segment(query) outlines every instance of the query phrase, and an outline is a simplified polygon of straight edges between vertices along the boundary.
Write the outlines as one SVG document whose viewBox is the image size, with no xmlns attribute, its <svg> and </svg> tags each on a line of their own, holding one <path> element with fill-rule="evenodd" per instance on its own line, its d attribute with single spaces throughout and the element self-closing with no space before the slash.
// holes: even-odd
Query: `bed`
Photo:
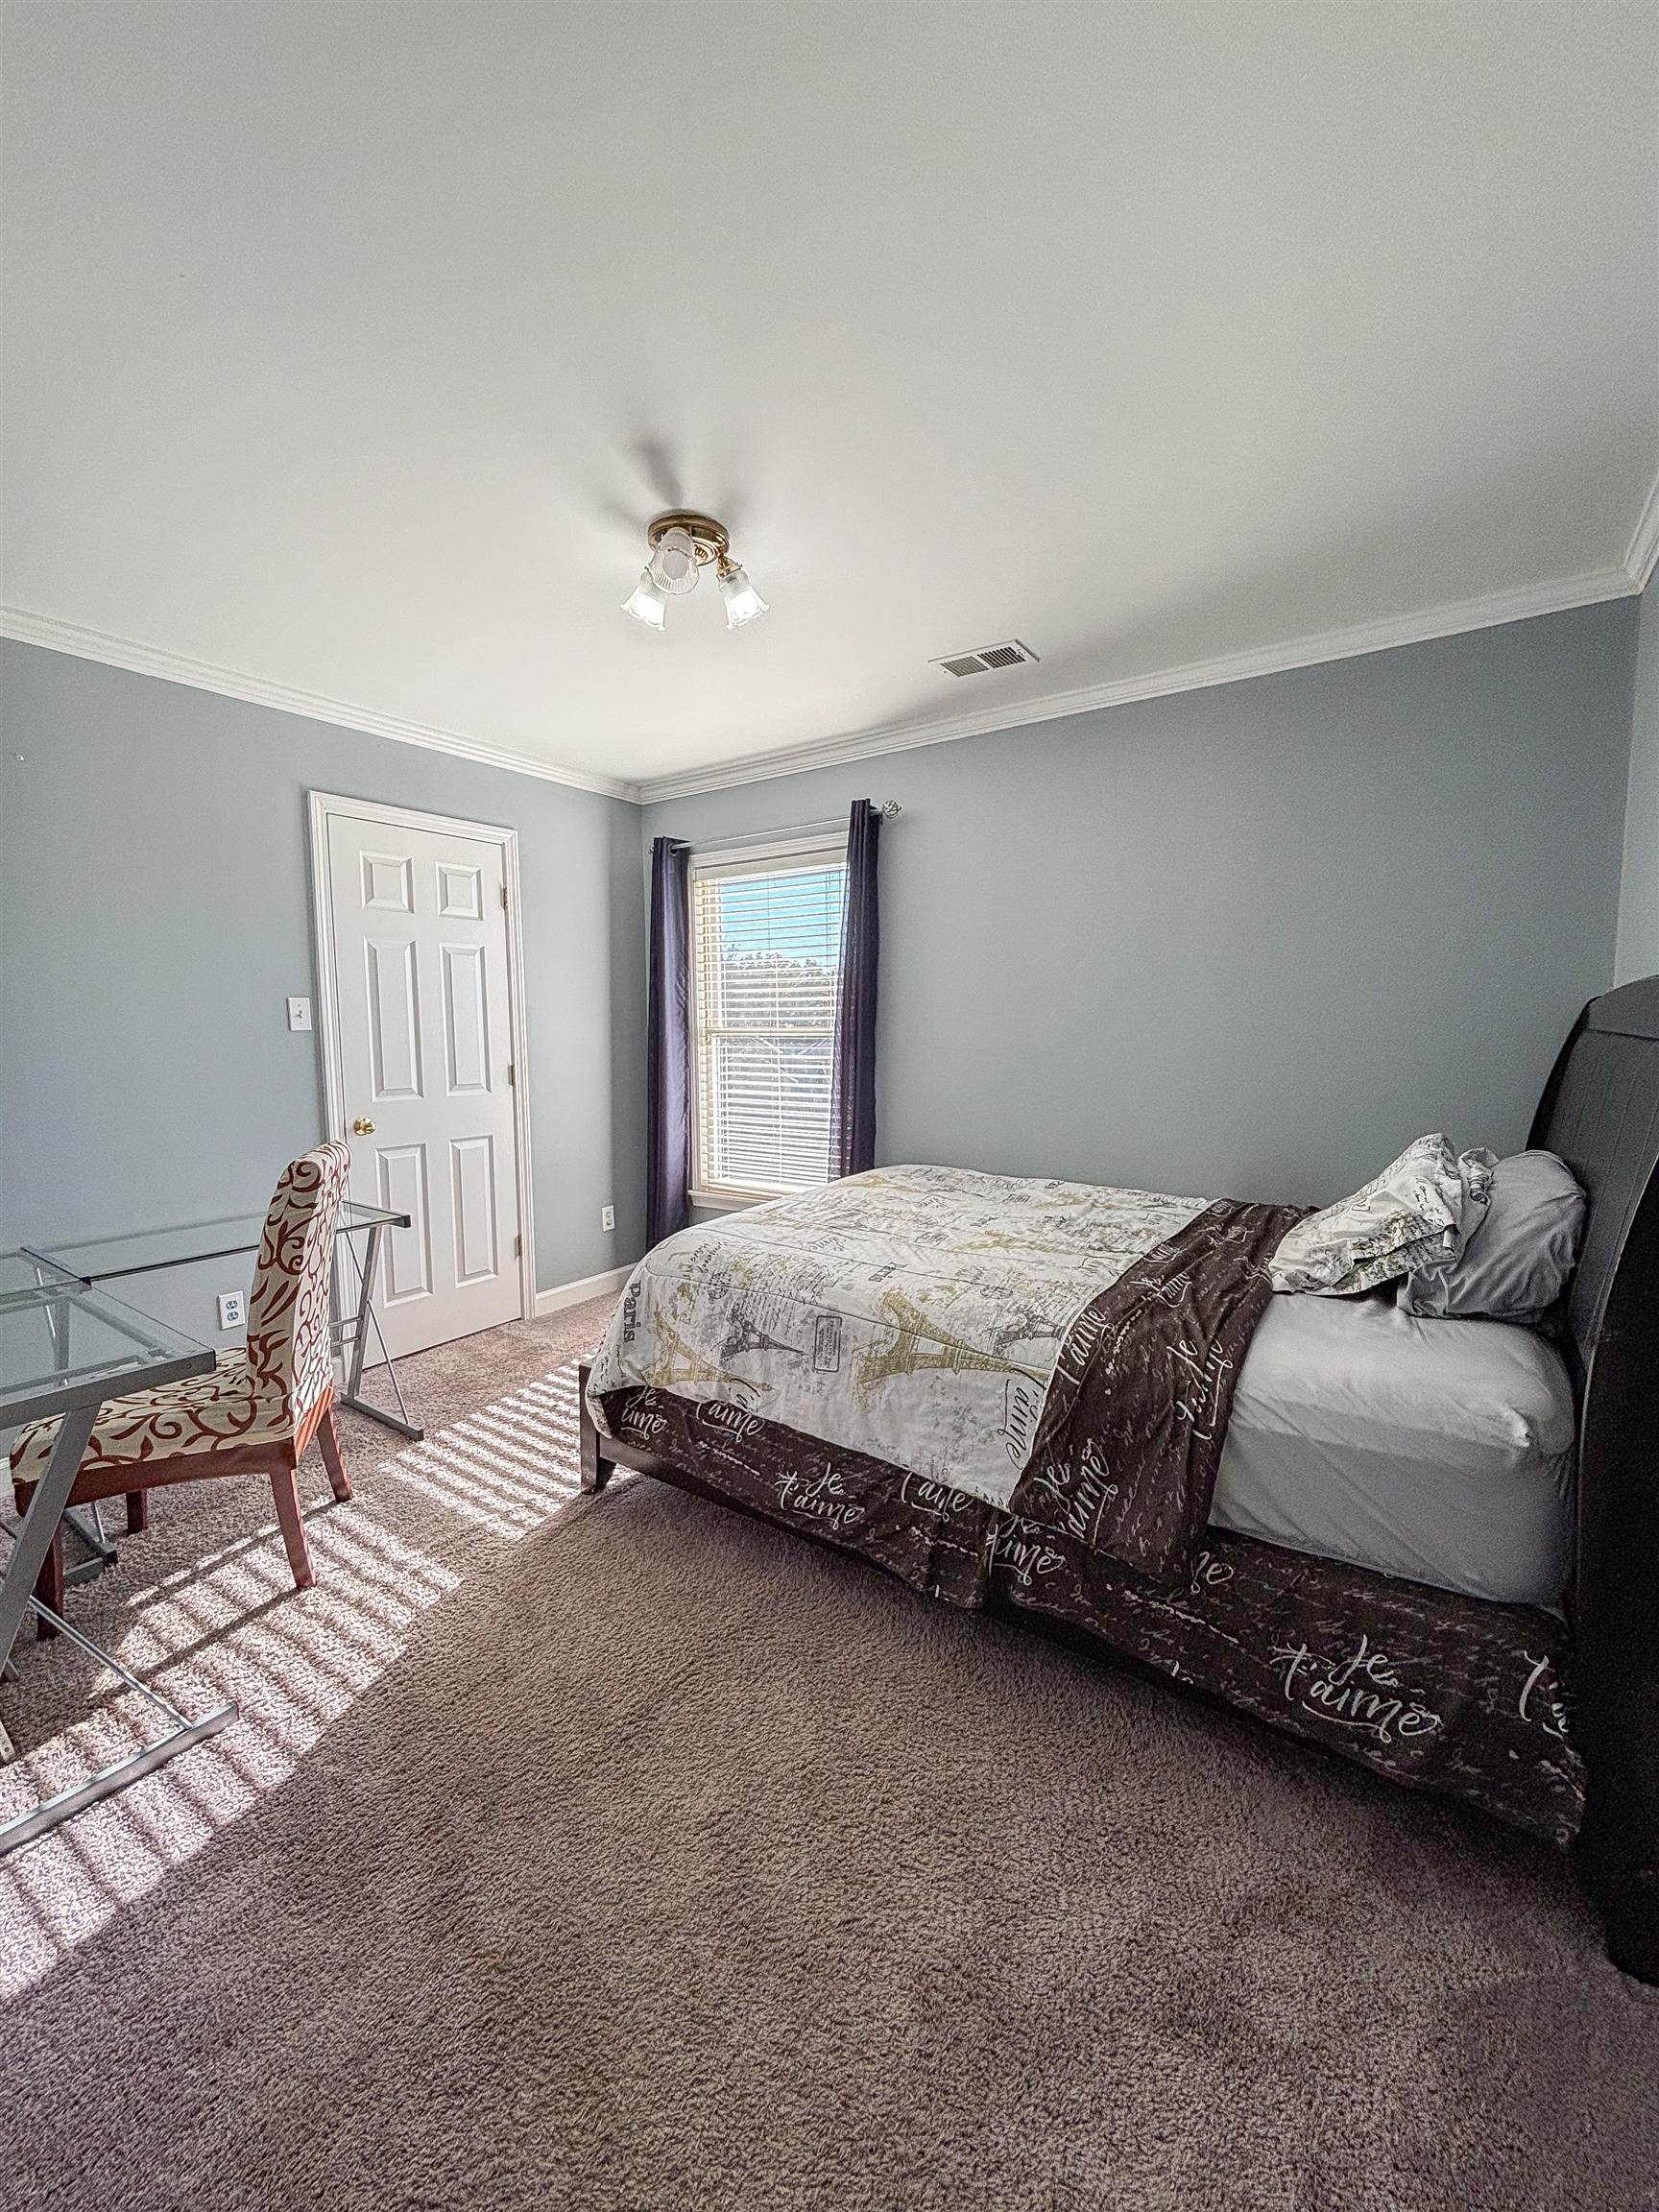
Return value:
<svg viewBox="0 0 1659 2212">
<path fill-rule="evenodd" d="M 971 1175 L 949 1168 L 892 1168 L 665 1243 L 639 1264 L 581 1393 L 583 1487 L 597 1492 L 617 1465 L 654 1476 L 853 1552 L 943 1601 L 990 1611 L 1161 1674 L 1407 1786 L 1446 1793 L 1572 1852 L 1621 1967 L 1659 1978 L 1659 977 L 1592 1000 L 1561 1049 L 1529 1140 L 1566 1159 L 1590 1197 L 1584 1248 L 1552 1333 L 1483 1321 L 1415 1320 L 1388 1300 L 1272 1296 L 1263 1266 L 1297 1210 Z"/>
</svg>

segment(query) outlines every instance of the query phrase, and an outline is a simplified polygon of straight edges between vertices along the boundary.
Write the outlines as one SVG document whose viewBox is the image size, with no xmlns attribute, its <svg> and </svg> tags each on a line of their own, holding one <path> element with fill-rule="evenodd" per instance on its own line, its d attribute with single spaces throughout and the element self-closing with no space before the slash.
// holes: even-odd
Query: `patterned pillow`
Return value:
<svg viewBox="0 0 1659 2212">
<path fill-rule="evenodd" d="M 1330 1295 L 1355 1294 L 1440 1260 L 1455 1260 L 1484 1214 L 1491 1193 L 1494 1155 L 1482 1149 L 1456 1156 L 1443 1133 L 1420 1138 L 1382 1173 L 1352 1195 L 1297 1224 L 1280 1243 L 1269 1268 L 1274 1290 Z"/>
</svg>

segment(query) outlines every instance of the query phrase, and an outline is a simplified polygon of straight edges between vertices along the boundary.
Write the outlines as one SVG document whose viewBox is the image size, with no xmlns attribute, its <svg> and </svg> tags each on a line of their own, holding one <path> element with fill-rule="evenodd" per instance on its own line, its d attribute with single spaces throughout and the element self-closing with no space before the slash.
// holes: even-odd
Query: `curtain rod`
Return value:
<svg viewBox="0 0 1659 2212">
<path fill-rule="evenodd" d="M 691 840 L 697 852 L 710 852 L 732 847 L 746 847 L 796 837 L 825 836 L 847 828 L 847 817 L 842 815 L 808 823 L 773 828 L 765 828 L 706 840 Z M 903 811 L 899 802 L 889 800 L 874 804 L 876 812 L 887 821 L 899 816 Z"/>
</svg>

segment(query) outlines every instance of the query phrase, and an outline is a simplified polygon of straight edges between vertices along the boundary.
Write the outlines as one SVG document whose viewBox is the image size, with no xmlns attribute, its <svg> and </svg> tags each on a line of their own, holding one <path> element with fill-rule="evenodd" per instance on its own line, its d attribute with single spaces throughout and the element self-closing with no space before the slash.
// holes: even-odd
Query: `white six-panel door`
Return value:
<svg viewBox="0 0 1659 2212">
<path fill-rule="evenodd" d="M 395 1358 L 518 1317 L 523 1310 L 504 846 L 499 840 L 329 811 L 325 814 L 338 1102 L 352 1154 L 351 1196 L 409 1214 L 413 1226 L 387 1234 L 377 1305 L 388 1349 Z"/>
</svg>

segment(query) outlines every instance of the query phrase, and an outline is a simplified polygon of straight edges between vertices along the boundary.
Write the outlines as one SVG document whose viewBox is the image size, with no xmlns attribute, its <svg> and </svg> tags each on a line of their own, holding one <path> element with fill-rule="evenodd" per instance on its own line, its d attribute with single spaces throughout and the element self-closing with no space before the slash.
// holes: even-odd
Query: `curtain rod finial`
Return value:
<svg viewBox="0 0 1659 2212">
<path fill-rule="evenodd" d="M 890 800 L 876 804 L 875 812 L 886 819 L 891 819 L 900 815 L 902 810 L 900 803 Z"/>
</svg>

